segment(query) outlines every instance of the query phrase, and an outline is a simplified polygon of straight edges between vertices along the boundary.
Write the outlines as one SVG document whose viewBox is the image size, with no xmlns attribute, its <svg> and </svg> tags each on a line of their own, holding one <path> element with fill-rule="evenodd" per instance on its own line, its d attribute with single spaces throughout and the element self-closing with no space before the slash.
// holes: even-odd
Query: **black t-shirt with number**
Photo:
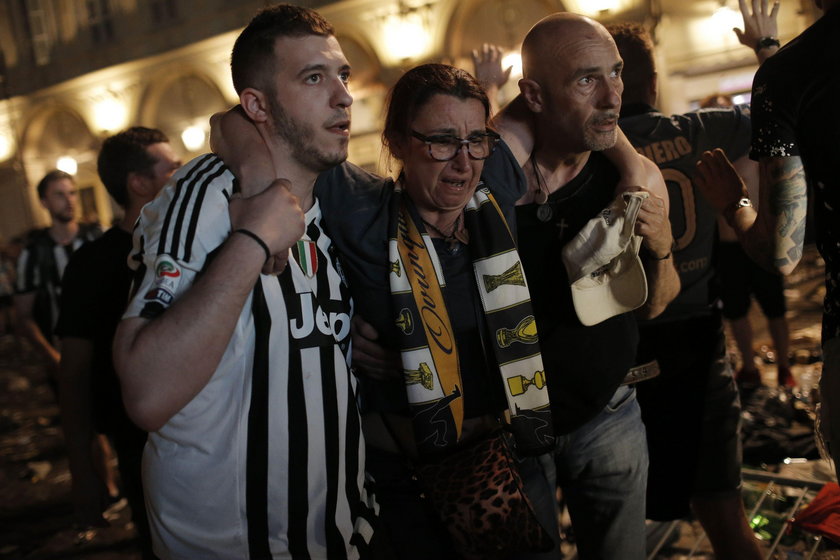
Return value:
<svg viewBox="0 0 840 560">
<path fill-rule="evenodd" d="M 665 115 L 646 105 L 628 105 L 622 109 L 619 125 L 635 148 L 659 166 L 668 190 L 670 205 L 669 213 L 675 244 L 674 257 L 681 284 L 680 294 L 653 323 L 677 320 L 709 314 L 718 296 L 714 281 L 714 253 L 716 238 L 717 213 L 692 183 L 696 164 L 704 151 L 720 147 L 732 161 L 748 154 L 751 130 L 748 105 L 724 109 L 705 109 L 680 115 Z"/>
</svg>

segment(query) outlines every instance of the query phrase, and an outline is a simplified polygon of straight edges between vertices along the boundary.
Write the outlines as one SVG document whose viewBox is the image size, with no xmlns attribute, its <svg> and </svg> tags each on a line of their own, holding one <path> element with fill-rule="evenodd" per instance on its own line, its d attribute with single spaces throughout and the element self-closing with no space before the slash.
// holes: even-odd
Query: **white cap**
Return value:
<svg viewBox="0 0 840 560">
<path fill-rule="evenodd" d="M 644 192 L 626 192 L 621 194 L 597 216 L 588 222 L 580 231 L 563 249 L 562 254 L 571 285 L 573 303 L 580 322 L 586 326 L 591 326 L 615 316 L 641 307 L 647 299 L 647 281 L 642 263 L 638 255 L 642 239 L 633 233 L 637 216 L 642 203 L 649 195 Z"/>
</svg>

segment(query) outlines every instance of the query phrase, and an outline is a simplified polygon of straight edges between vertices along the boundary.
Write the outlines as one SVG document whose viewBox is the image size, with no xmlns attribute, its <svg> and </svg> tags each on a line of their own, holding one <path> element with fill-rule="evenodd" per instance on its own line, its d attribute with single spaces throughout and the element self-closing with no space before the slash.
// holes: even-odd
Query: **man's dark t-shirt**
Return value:
<svg viewBox="0 0 840 560">
<path fill-rule="evenodd" d="M 548 222 L 542 222 L 536 217 L 537 204 L 516 206 L 516 229 L 518 236 L 518 247 L 529 286 L 539 334 L 556 432 L 560 434 L 569 433 L 593 418 L 604 408 L 634 363 L 638 340 L 637 325 L 633 313 L 625 313 L 590 327 L 583 326 L 578 319 L 572 302 L 570 284 L 561 255 L 562 249 L 588 221 L 597 215 L 613 201 L 619 173 L 603 154 L 594 151 L 579 175 L 551 195 L 548 202 L 553 208 L 553 218 Z M 486 162 L 482 176 L 492 191 L 500 184 L 525 186 L 526 180 L 521 168 L 511 154 L 506 158 L 491 158 Z"/>
<path fill-rule="evenodd" d="M 717 234 L 717 213 L 705 198 L 697 191 L 692 182 L 696 165 L 704 151 L 720 147 L 732 161 L 748 154 L 750 139 L 749 106 L 740 106 L 727 109 L 706 109 L 679 115 L 664 115 L 648 105 L 635 104 L 622 107 L 619 124 L 635 148 L 659 166 L 668 190 L 670 202 L 669 216 L 674 240 L 674 263 L 680 278 L 681 289 L 678 295 L 658 317 L 644 323 L 661 323 L 711 315 L 719 294 L 716 285 L 714 257 Z"/>
<path fill-rule="evenodd" d="M 91 341 L 93 345 L 91 380 L 95 427 L 99 432 L 111 434 L 125 431 L 143 433 L 130 422 L 123 407 L 119 384 L 113 366 L 111 349 L 114 333 L 126 307 L 132 276 L 126 261 L 132 245 L 132 235 L 114 226 L 99 239 L 84 246 L 75 253 L 67 266 L 63 280 L 61 311 L 56 331 L 61 338 L 74 337 Z"/>
</svg>

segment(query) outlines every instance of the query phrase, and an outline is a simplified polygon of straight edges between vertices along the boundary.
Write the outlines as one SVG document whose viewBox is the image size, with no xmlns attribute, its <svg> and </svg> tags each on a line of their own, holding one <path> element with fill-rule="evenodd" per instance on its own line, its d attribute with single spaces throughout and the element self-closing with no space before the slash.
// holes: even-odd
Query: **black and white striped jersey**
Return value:
<svg viewBox="0 0 840 560">
<path fill-rule="evenodd" d="M 28 243 L 19 256 L 16 269 L 15 292 L 19 294 L 36 293 L 32 312 L 33 318 L 45 337 L 52 343 L 56 343 L 53 334 L 58 318 L 61 293 L 61 278 L 72 254 L 85 243 L 97 239 L 101 234 L 99 226 L 80 225 L 77 234 L 68 244 L 62 245 L 55 242 L 49 233 L 49 228 L 37 230 L 31 234 Z"/>
<path fill-rule="evenodd" d="M 280 276 L 261 275 L 242 311 L 222 360 L 206 387 L 162 428 L 151 434 L 144 453 L 143 473 L 156 552 L 161 558 L 357 558 L 371 540 L 375 505 L 364 484 L 364 449 L 355 397 L 355 379 L 348 370 L 351 299 L 331 253 L 331 242 L 322 229 L 318 201 L 306 214 L 307 234 L 299 245 L 310 250 L 312 260 L 302 267 L 291 255 L 286 271 Z M 236 187 L 233 175 L 216 156 L 204 155 L 184 166 L 155 200 L 144 208 L 136 228 L 131 263 L 138 271 L 134 294 L 125 316 L 152 318 L 161 314 L 190 287 L 231 231 L 227 202 Z"/>
</svg>

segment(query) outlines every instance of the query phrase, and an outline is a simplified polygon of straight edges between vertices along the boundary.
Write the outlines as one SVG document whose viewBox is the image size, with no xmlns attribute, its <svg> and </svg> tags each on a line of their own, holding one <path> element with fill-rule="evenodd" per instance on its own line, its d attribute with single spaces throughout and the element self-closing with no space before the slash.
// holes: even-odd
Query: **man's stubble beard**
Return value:
<svg viewBox="0 0 840 560">
<path fill-rule="evenodd" d="M 616 144 L 617 138 L 617 134 L 614 132 L 608 135 L 604 133 L 593 133 L 585 135 L 585 143 L 588 151 L 604 151 L 610 149 Z"/>
<path fill-rule="evenodd" d="M 595 132 L 592 127 L 600 120 L 613 117 L 617 120 L 619 113 L 619 108 L 613 110 L 600 110 L 600 114 L 591 115 L 584 123 L 581 130 L 580 124 L 573 124 L 566 121 L 564 111 L 560 110 L 557 116 L 553 112 L 547 117 L 549 123 L 553 119 L 556 124 L 555 133 L 562 135 L 572 140 L 573 149 L 581 152 L 590 151 L 603 151 L 611 148 L 616 144 L 618 124 L 610 133 L 603 133 Z M 549 88 L 543 86 L 543 93 L 546 105 L 563 108 L 565 99 L 562 95 L 558 95 Z"/>
<path fill-rule="evenodd" d="M 588 150 L 593 151 L 602 151 L 610 149 L 616 144 L 617 138 L 617 123 L 613 130 L 608 133 L 595 132 L 592 127 L 596 125 L 598 121 L 604 119 L 605 115 L 598 115 L 590 118 L 586 123 L 584 129 L 584 142 Z M 618 113 L 609 112 L 606 118 L 615 118 L 617 121 Z"/>
<path fill-rule="evenodd" d="M 288 144 L 295 159 L 313 171 L 320 172 L 331 168 L 344 162 L 347 157 L 347 143 L 345 142 L 342 148 L 333 153 L 322 150 L 315 142 L 315 130 L 311 125 L 299 122 L 290 117 L 276 100 L 276 97 L 273 92 L 268 96 L 271 113 L 271 118 L 275 133 Z"/>
</svg>

